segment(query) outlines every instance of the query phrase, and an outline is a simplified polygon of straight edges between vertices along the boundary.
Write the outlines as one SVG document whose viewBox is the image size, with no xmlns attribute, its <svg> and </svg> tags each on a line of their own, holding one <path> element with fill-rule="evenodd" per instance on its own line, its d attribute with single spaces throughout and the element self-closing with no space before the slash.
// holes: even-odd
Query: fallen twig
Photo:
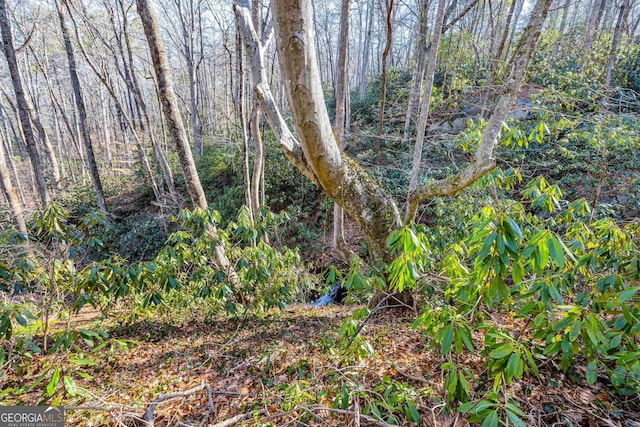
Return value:
<svg viewBox="0 0 640 427">
<path fill-rule="evenodd" d="M 149 426 L 153 426 L 153 415 L 155 408 L 159 403 L 179 397 L 185 397 L 194 394 L 199 391 L 206 390 L 208 399 L 208 404 L 210 409 L 210 413 L 214 412 L 213 394 L 221 394 L 240 395 L 237 392 L 213 390 L 207 383 L 203 383 L 198 386 L 192 388 L 188 390 L 180 392 L 176 392 L 159 396 L 152 401 L 145 415 L 144 419 Z"/>
<path fill-rule="evenodd" d="M 266 413 L 266 409 L 261 409 L 256 412 L 254 411 L 249 412 L 235 416 L 223 421 L 213 425 L 210 425 L 210 427 L 229 427 L 234 425 L 239 422 L 250 418 L 254 416 L 258 416 L 262 415 Z"/>
</svg>

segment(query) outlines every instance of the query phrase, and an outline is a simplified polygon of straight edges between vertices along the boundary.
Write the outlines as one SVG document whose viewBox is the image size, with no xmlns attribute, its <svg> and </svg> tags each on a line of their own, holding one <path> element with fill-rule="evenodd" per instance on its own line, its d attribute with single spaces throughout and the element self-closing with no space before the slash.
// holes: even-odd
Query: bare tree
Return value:
<svg viewBox="0 0 640 427">
<path fill-rule="evenodd" d="M 408 194 L 413 193 L 417 187 L 418 179 L 421 169 L 421 162 L 423 146 L 429 114 L 431 96 L 433 88 L 436 66 L 438 48 L 439 48 L 441 32 L 444 22 L 445 0 L 438 0 L 437 12 L 435 25 L 429 53 L 427 73 L 425 87 L 423 97 L 420 106 L 420 112 L 412 165 L 409 182 Z M 413 221 L 414 217 L 406 218 Z"/>
<path fill-rule="evenodd" d="M 623 29 L 625 25 L 632 5 L 631 0 L 623 0 L 622 4 L 621 4 L 613 36 L 609 58 L 606 70 L 605 85 L 607 86 L 611 85 L 611 81 L 616 59 L 618 47 L 622 35 Z"/>
<path fill-rule="evenodd" d="M 340 148 L 344 147 L 345 114 L 345 110 L 348 94 L 346 88 L 346 84 L 348 79 L 347 72 L 347 57 L 348 55 L 350 0 L 342 0 L 340 24 L 340 32 L 338 48 L 338 60 L 336 84 L 335 99 L 335 108 L 334 131 L 336 142 Z M 333 232 L 332 247 L 338 250 L 344 254 L 348 254 L 344 233 L 344 213 L 341 207 L 338 203 L 334 203 L 334 210 L 333 221 L 334 219 Z"/>
<path fill-rule="evenodd" d="M 160 35 L 156 17 L 149 0 L 137 0 L 137 10 L 141 20 L 150 51 L 154 70 L 157 80 L 159 94 L 168 128 L 175 144 L 188 192 L 194 207 L 207 210 L 208 204 L 195 165 L 189 145 L 185 128 L 180 115 L 171 77 L 167 58 L 163 42 Z M 220 269 L 226 273 L 229 280 L 233 285 L 238 285 L 238 278 L 233 267 L 226 256 L 223 247 L 216 243 L 214 247 L 214 261 Z M 216 230 L 213 226 L 209 226 L 209 231 L 215 239 Z"/>
<path fill-rule="evenodd" d="M 62 32 L 69 68 L 69 72 L 73 90 L 75 102 L 79 120 L 80 132 L 84 145 L 90 174 L 95 193 L 96 193 L 98 208 L 103 212 L 107 212 L 103 188 L 95 158 L 91 136 L 88 127 L 87 115 L 84 100 L 81 89 L 79 78 L 77 73 L 75 57 L 65 19 L 65 11 L 63 7 L 68 10 L 67 0 L 62 0 L 62 5 L 56 0 L 55 4 L 57 9 L 60 26 Z"/>
<path fill-rule="evenodd" d="M 35 181 L 41 204 L 48 205 L 51 200 L 45 179 L 41 161 L 37 148 L 31 118 L 33 114 L 30 110 L 28 101 L 25 93 L 21 75 L 17 63 L 15 49 L 13 45 L 13 40 L 11 26 L 9 21 L 6 0 L 0 0 L 0 28 L 2 35 L 3 48 L 13 85 L 17 106 L 18 113 L 33 172 L 35 177 Z"/>
</svg>

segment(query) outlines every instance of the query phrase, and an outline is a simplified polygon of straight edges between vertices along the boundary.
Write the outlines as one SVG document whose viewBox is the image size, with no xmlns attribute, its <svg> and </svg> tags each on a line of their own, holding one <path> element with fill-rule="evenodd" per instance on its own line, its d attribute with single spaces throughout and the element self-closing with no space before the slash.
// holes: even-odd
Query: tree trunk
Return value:
<svg viewBox="0 0 640 427">
<path fill-rule="evenodd" d="M 27 149 L 35 179 L 38 194 L 42 205 L 46 205 L 50 203 L 51 199 L 48 191 L 40 158 L 37 148 L 34 134 L 30 119 L 31 115 L 25 92 L 23 87 L 22 78 L 17 63 L 15 51 L 13 44 L 11 27 L 9 21 L 6 0 L 0 0 L 0 28 L 2 35 L 3 48 L 7 62 L 8 68 L 12 81 L 17 104 L 17 108 Z"/>
<path fill-rule="evenodd" d="M 631 8 L 631 4 L 630 0 L 624 0 L 620 8 L 619 14 L 614 32 L 609 59 L 606 71 L 605 84 L 606 86 L 610 86 L 616 58 L 618 46 L 621 38 L 623 27 L 624 27 Z"/>
<path fill-rule="evenodd" d="M 103 212 L 107 213 L 103 188 L 94 154 L 92 142 L 88 127 L 86 111 L 76 67 L 75 57 L 65 20 L 65 14 L 62 7 L 68 8 L 67 0 L 63 0 L 63 6 L 56 0 L 56 6 L 68 61 L 69 71 L 71 81 L 79 120 L 80 132 L 86 152 L 87 161 L 92 182 L 96 195 L 99 209 Z"/>
<path fill-rule="evenodd" d="M 208 204 L 195 165 L 188 141 L 184 125 L 180 116 L 176 96 L 174 91 L 167 58 L 157 22 L 156 17 L 149 0 L 137 0 L 137 10 L 141 20 L 150 51 L 154 70 L 157 80 L 159 95 L 168 127 L 175 144 L 188 192 L 194 207 L 207 210 Z M 217 244 L 214 248 L 214 261 L 220 270 L 225 272 L 230 283 L 234 286 L 238 285 L 238 277 L 233 267 L 226 256 L 222 247 Z M 212 225 L 208 231 L 215 237 L 217 231 Z"/>
<path fill-rule="evenodd" d="M 10 207 L 11 215 L 15 225 L 19 232 L 26 236 L 28 233 L 24 218 L 21 204 L 14 189 L 9 170 L 7 164 L 4 147 L 4 142 L 0 140 L 0 183 L 4 194 Z M 4 139 L 4 133 L 0 133 L 0 138 Z"/>
<path fill-rule="evenodd" d="M 419 6 L 419 23 L 418 36 L 416 44 L 416 54 L 411 86 L 403 130 L 403 140 L 408 140 L 410 126 L 413 114 L 417 107 L 421 91 L 427 53 L 427 24 L 429 0 L 421 0 Z"/>
<path fill-rule="evenodd" d="M 386 0 L 386 41 L 381 60 L 381 86 L 380 103 L 378 124 L 377 131 L 378 140 L 377 141 L 377 156 L 379 162 L 380 154 L 380 143 L 381 143 L 384 118 L 386 95 L 387 64 L 393 38 L 392 18 L 393 12 L 394 0 Z"/>
<path fill-rule="evenodd" d="M 127 52 L 131 76 L 130 82 L 132 86 L 130 88 L 133 92 L 135 101 L 142 113 L 143 119 L 143 132 L 145 126 L 149 134 L 149 138 L 151 142 L 155 162 L 160 167 L 166 187 L 172 197 L 174 197 L 176 192 L 173 174 L 166 158 L 165 152 L 156 139 L 154 133 L 153 128 L 141 90 L 137 78 L 133 60 L 133 56 L 128 29 L 127 13 L 121 0 L 118 1 L 123 19 L 123 38 Z"/>
<path fill-rule="evenodd" d="M 421 169 L 421 159 L 428 118 L 429 117 L 430 99 L 432 92 L 436 68 L 437 54 L 439 47 L 441 32 L 444 21 L 445 0 L 439 0 L 438 3 L 436 19 L 431 46 L 429 51 L 428 66 L 424 92 L 420 108 L 417 133 L 409 182 L 408 194 L 410 194 L 416 189 Z M 413 221 L 414 217 L 407 217 L 408 220 Z"/>
<path fill-rule="evenodd" d="M 403 225 L 396 202 L 381 186 L 376 184 L 360 166 L 341 152 L 335 141 L 325 104 L 317 66 L 314 42 L 311 0 L 273 0 L 273 5 L 278 55 L 295 127 L 300 140 L 296 140 L 289 131 L 275 104 L 266 80 L 262 47 L 251 26 L 247 0 L 238 0 L 235 10 L 237 19 L 252 58 L 252 68 L 256 91 L 264 105 L 269 123 L 286 154 L 302 172 L 316 183 L 326 195 L 339 204 L 359 225 L 375 260 L 388 263 L 392 257 L 385 243 L 390 233 Z M 409 196 L 408 218 L 412 218 L 419 203 L 435 195 L 454 195 L 493 169 L 495 165 L 492 155 L 496 139 L 508 114 L 523 81 L 552 0 L 538 0 L 532 12 L 530 21 L 521 38 L 509 67 L 511 72 L 486 127 L 473 161 L 458 173 L 450 177 L 420 185 Z"/>
<path fill-rule="evenodd" d="M 588 23 L 585 34 L 585 39 L 583 49 L 583 59 L 586 59 L 589 55 L 591 47 L 593 42 L 606 4 L 606 0 L 594 0 L 593 4 L 593 8 Z"/>
<path fill-rule="evenodd" d="M 365 30 L 365 38 L 363 43 L 362 56 L 362 60 L 360 65 L 359 86 L 359 96 L 361 101 L 364 100 L 366 93 L 367 76 L 369 67 L 370 49 L 373 23 L 374 9 L 374 0 L 372 0 L 368 3 L 367 16 L 368 14 Z"/>
<path fill-rule="evenodd" d="M 341 149 L 344 149 L 345 109 L 347 97 L 346 82 L 348 78 L 347 71 L 347 63 L 349 36 L 349 24 L 350 0 L 342 0 L 338 52 L 335 100 L 335 118 L 333 126 L 336 142 Z M 347 256 L 348 252 L 344 234 L 344 212 L 340 205 L 334 202 L 333 229 L 332 248 Z"/>
<path fill-rule="evenodd" d="M 496 56 L 496 60 L 502 60 L 505 49 L 507 39 L 511 29 L 511 23 L 514 16 L 515 9 L 518 2 L 518 0 L 511 0 L 510 6 L 502 36 L 499 44 Z"/>
</svg>

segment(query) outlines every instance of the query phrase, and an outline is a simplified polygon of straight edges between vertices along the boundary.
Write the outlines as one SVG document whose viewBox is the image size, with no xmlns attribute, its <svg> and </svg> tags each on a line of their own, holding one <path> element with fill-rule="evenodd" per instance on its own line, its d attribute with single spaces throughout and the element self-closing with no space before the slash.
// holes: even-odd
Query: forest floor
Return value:
<svg viewBox="0 0 640 427">
<path fill-rule="evenodd" d="M 380 407 L 397 404 L 399 395 L 409 397 L 416 405 L 422 426 L 468 426 L 462 416 L 446 409 L 444 402 L 443 380 L 437 353 L 429 349 L 428 340 L 410 327 L 413 313 L 390 313 L 371 318 L 361 333 L 376 351 L 373 355 L 359 360 L 337 352 L 338 332 L 342 321 L 354 311 L 354 306 L 313 307 L 301 305 L 245 318 L 180 323 L 149 320 L 111 328 L 113 338 L 130 341 L 126 351 L 101 352 L 105 357 L 94 365 L 74 365 L 60 355 L 41 356 L 29 367 L 34 376 L 45 366 L 61 366 L 65 374 L 72 375 L 85 396 L 61 399 L 61 405 L 90 408 L 67 410 L 67 426 L 96 426 L 100 425 L 143 426 L 145 414 L 152 407 L 155 426 L 225 426 L 224 421 L 246 413 L 248 418 L 238 424 L 250 426 L 331 426 L 386 425 L 361 413 L 371 402 Z M 529 416 L 528 426 L 640 426 L 638 395 L 625 402 L 618 401 L 603 382 L 590 387 L 584 380 L 584 366 L 573 366 L 574 375 L 563 374 L 541 361 L 540 376 L 514 380 L 507 391 L 516 397 L 522 410 Z M 483 367 L 479 353 L 466 356 L 465 364 L 475 375 L 477 385 L 483 386 Z M 96 313 L 83 310 L 73 322 L 76 327 L 88 327 L 100 321 Z M 525 328 L 516 321 L 504 318 L 501 323 L 514 333 L 523 332 Z M 207 389 L 190 390 L 204 385 L 210 387 L 213 406 L 209 403 Z M 482 334 L 473 337 L 477 348 L 482 349 Z M 34 393 L 31 402 L 23 400 L 23 404 L 36 404 L 40 397 Z M 177 392 L 187 392 L 185 396 L 162 400 Z M 396 397 L 384 393 L 390 386 Z"/>
</svg>

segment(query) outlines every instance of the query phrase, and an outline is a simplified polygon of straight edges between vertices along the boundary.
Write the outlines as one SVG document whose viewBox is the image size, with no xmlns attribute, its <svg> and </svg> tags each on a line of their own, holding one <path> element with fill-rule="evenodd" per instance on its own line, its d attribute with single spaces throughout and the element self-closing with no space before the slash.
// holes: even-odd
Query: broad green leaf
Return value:
<svg viewBox="0 0 640 427">
<path fill-rule="evenodd" d="M 445 355 L 449 353 L 453 339 L 453 328 L 451 324 L 444 326 L 446 327 L 441 344 L 441 351 L 443 355 Z"/>
<path fill-rule="evenodd" d="M 489 356 L 493 359 L 500 359 L 504 358 L 508 356 L 513 352 L 513 348 L 511 346 L 507 345 L 503 345 L 499 347 L 490 352 Z"/>
<path fill-rule="evenodd" d="M 516 262 L 512 264 L 512 277 L 515 285 L 517 285 L 521 283 L 523 279 L 524 275 L 524 269 L 520 262 Z"/>
<path fill-rule="evenodd" d="M 510 422 L 510 425 L 514 427 L 526 427 L 526 425 L 522 420 L 517 414 L 510 411 L 510 410 L 506 410 L 506 414 Z"/>
<path fill-rule="evenodd" d="M 618 297 L 618 303 L 622 303 L 628 300 L 634 296 L 635 296 L 638 291 L 638 287 L 633 287 L 621 292 Z"/>
<path fill-rule="evenodd" d="M 55 393 L 59 379 L 60 375 L 60 369 L 56 368 L 53 372 L 51 377 L 46 386 L 45 390 L 48 396 L 52 396 Z"/>
<path fill-rule="evenodd" d="M 406 415 L 408 420 L 412 422 L 419 422 L 420 418 L 420 415 L 415 406 L 411 402 L 407 402 L 406 407 L 405 413 Z"/>
<path fill-rule="evenodd" d="M 349 392 L 345 384 L 342 384 L 341 391 L 341 409 L 347 409 L 349 404 Z"/>
<path fill-rule="evenodd" d="M 586 378 L 587 382 L 591 385 L 595 384 L 597 377 L 597 372 L 598 368 L 597 364 L 597 360 L 593 360 L 588 363 L 586 373 Z"/>
<path fill-rule="evenodd" d="M 63 380 L 64 386 L 69 395 L 74 396 L 77 394 L 77 387 L 75 381 L 71 377 L 64 375 Z"/>
<path fill-rule="evenodd" d="M 560 268 L 564 268 L 564 252 L 557 239 L 553 237 L 549 237 L 547 240 L 547 245 L 552 261 Z"/>
<path fill-rule="evenodd" d="M 511 217 L 507 217 L 507 219 L 511 229 L 516 236 L 520 239 L 521 239 L 522 241 L 523 237 L 522 233 L 518 225 Z"/>
<path fill-rule="evenodd" d="M 25 326 L 27 325 L 27 321 L 26 320 L 20 313 L 16 312 L 15 311 L 14 316 L 16 320 L 21 326 Z"/>
<path fill-rule="evenodd" d="M 498 414 L 496 410 L 492 410 L 494 411 L 489 412 L 487 416 L 484 420 L 482 424 L 482 427 L 498 427 L 499 425 L 499 421 Z"/>
</svg>

